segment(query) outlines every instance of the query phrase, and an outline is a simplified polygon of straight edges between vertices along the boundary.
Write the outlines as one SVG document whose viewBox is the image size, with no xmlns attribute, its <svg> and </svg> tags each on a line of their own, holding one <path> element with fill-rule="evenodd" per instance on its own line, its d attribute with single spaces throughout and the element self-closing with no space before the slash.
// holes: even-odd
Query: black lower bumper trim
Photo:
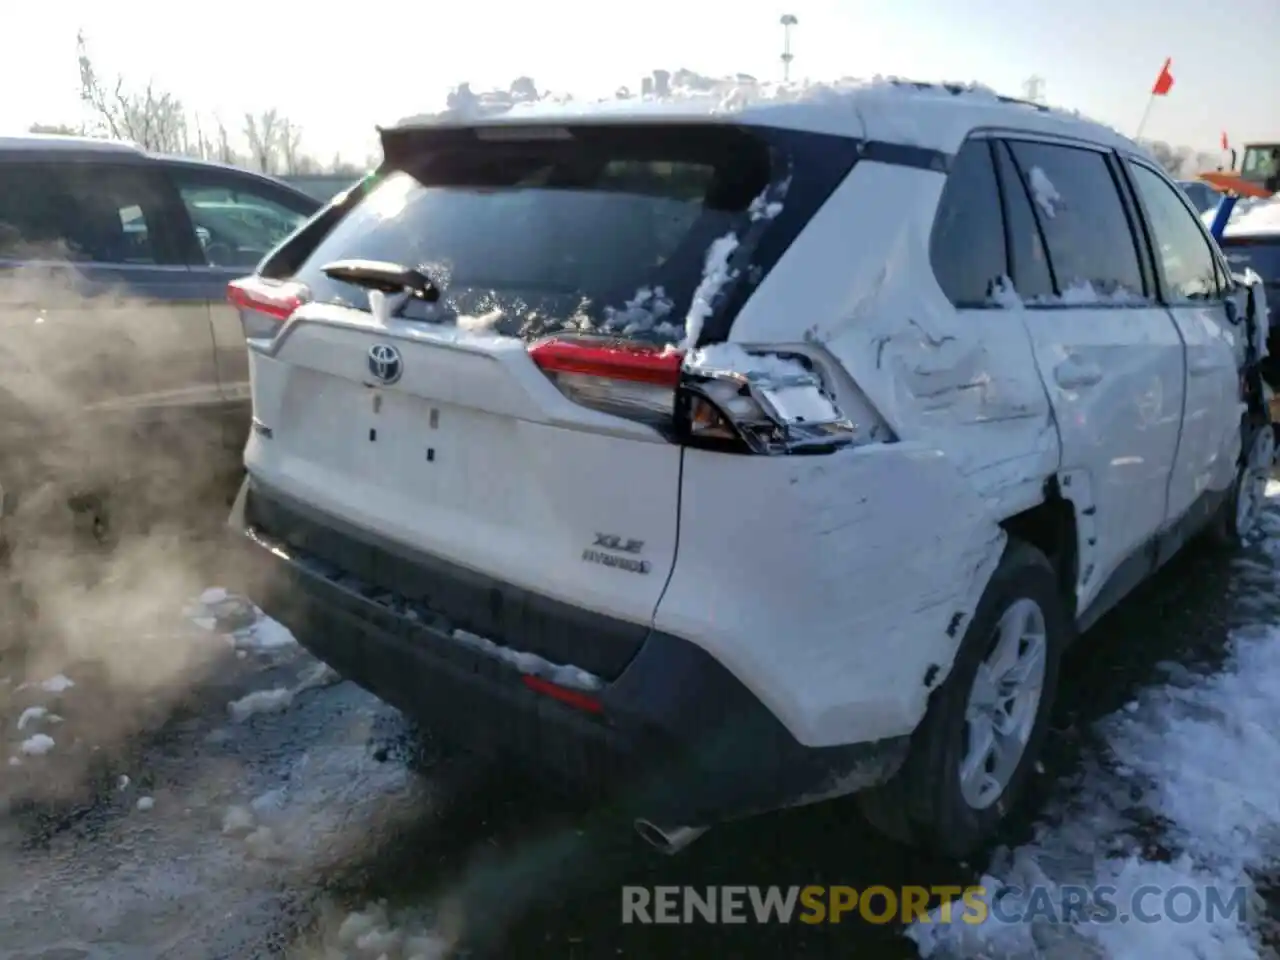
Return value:
<svg viewBox="0 0 1280 960">
<path fill-rule="evenodd" d="M 364 583 L 405 597 L 452 627 L 515 646 L 557 663 L 573 663 L 607 680 L 618 676 L 638 651 L 648 632 L 647 627 L 605 617 L 479 574 L 433 556 L 374 539 L 336 518 L 325 517 L 301 503 L 251 485 L 245 503 L 246 522 L 295 549 L 328 563 Z"/>
<path fill-rule="evenodd" d="M 704 824 L 783 807 L 880 783 L 893 773 L 905 753 L 906 738 L 826 748 L 804 748 L 759 700 L 702 648 L 676 637 L 654 631 L 619 677 L 595 693 L 603 707 L 599 713 L 575 709 L 529 688 L 513 664 L 454 638 L 447 627 L 423 621 L 386 589 L 361 589 L 350 576 L 250 527 L 242 538 L 246 555 L 242 587 L 267 613 L 284 623 L 305 647 L 346 676 L 427 726 L 437 736 L 502 758 L 541 779 L 616 802 L 638 815 L 665 824 Z"/>
</svg>

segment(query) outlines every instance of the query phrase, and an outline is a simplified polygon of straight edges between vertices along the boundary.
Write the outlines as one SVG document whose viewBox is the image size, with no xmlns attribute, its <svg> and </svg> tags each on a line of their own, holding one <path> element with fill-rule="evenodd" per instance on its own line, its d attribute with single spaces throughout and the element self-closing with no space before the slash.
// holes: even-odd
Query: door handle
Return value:
<svg viewBox="0 0 1280 960">
<path fill-rule="evenodd" d="M 1054 370 L 1054 377 L 1057 384 L 1064 389 L 1075 389 L 1095 385 L 1102 381 L 1102 369 L 1098 365 L 1091 363 L 1083 363 L 1071 357 L 1056 366 Z"/>
<path fill-rule="evenodd" d="M 1191 361 L 1189 365 L 1189 374 L 1192 376 L 1203 376 L 1214 372 L 1219 367 L 1210 359 L 1197 359 Z"/>
</svg>

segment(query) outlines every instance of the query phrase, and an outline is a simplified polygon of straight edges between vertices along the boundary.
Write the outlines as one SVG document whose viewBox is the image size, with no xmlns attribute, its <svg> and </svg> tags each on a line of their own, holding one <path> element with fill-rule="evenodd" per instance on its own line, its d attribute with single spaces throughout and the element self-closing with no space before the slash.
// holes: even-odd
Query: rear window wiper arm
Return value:
<svg viewBox="0 0 1280 960">
<path fill-rule="evenodd" d="M 407 293 L 411 296 L 429 303 L 438 301 L 441 292 L 433 281 L 419 270 L 393 262 L 350 259 L 332 262 L 322 267 L 322 272 L 331 279 L 342 281 L 387 294 Z"/>
</svg>

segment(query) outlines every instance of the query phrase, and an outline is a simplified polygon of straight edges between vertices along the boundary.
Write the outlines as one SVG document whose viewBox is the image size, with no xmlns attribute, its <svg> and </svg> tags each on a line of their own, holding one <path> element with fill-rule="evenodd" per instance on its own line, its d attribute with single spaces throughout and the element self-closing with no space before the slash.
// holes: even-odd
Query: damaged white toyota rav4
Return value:
<svg viewBox="0 0 1280 960">
<path fill-rule="evenodd" d="M 1262 286 L 1233 276 L 1181 190 L 1129 139 L 1077 118 L 968 88 L 879 82 L 718 101 L 630 99 L 597 106 L 535 104 L 500 115 L 384 129 L 385 163 L 229 289 L 249 335 L 254 423 L 232 525 L 244 533 L 251 594 L 321 659 L 447 738 L 487 750 L 548 780 L 621 803 L 650 842 L 674 851 L 715 822 L 857 792 L 872 822 L 899 838 L 959 856 L 987 839 L 1016 798 L 1045 736 L 1064 647 L 1201 530 L 1240 540 L 1253 530 L 1274 447 L 1255 365 L 1266 341 Z"/>
</svg>

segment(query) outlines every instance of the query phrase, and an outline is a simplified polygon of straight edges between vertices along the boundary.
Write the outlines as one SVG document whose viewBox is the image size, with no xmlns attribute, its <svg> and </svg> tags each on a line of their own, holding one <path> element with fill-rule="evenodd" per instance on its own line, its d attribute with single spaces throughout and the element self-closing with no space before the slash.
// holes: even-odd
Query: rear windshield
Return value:
<svg viewBox="0 0 1280 960">
<path fill-rule="evenodd" d="M 472 131 L 422 132 L 419 143 L 395 150 L 376 185 L 317 245 L 296 275 L 317 300 L 368 309 L 363 288 L 325 276 L 321 268 L 334 261 L 354 258 L 392 262 L 422 270 L 443 291 L 438 305 L 413 301 L 403 308 L 406 318 L 459 321 L 528 339 L 570 329 L 668 341 L 679 338 L 713 244 L 722 237 L 767 229 L 775 190 L 780 197 L 789 168 L 767 142 L 739 128 L 708 125 L 676 128 L 604 127 L 551 131 L 534 140 L 521 133 L 488 140 Z"/>
<path fill-rule="evenodd" d="M 1249 267 L 1270 285 L 1280 284 L 1280 233 L 1275 238 L 1243 240 L 1233 240 L 1225 237 L 1222 243 L 1224 253 L 1233 270 L 1238 271 Z"/>
</svg>

